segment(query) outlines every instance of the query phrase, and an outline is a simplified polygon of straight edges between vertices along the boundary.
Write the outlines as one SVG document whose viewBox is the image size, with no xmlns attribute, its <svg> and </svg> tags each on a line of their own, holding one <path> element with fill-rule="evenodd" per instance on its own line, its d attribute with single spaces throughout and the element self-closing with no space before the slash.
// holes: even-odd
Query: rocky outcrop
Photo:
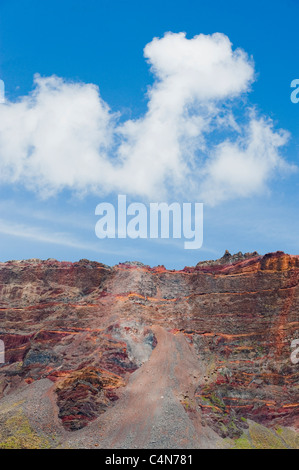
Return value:
<svg viewBox="0 0 299 470">
<path fill-rule="evenodd" d="M 239 439 L 252 422 L 270 429 L 282 428 L 295 430 L 299 428 L 299 367 L 290 360 L 292 340 L 299 339 L 299 293 L 298 289 L 299 269 L 299 257 L 278 252 L 262 256 L 255 252 L 231 255 L 227 252 L 220 260 L 199 263 L 194 267 L 187 267 L 182 270 L 166 270 L 163 265 L 153 268 L 137 262 L 126 262 L 113 267 L 85 260 L 74 263 L 35 260 L 0 262 L 0 338 L 5 344 L 5 364 L 0 365 L 0 397 L 4 400 L 21 390 L 26 390 L 46 378 L 52 385 L 51 392 L 55 405 L 53 412 L 61 429 L 74 432 L 79 429 L 89 429 L 93 421 L 107 415 L 113 420 L 114 410 L 125 413 L 122 409 L 128 401 L 126 389 L 151 396 L 151 388 L 145 385 L 143 390 L 130 384 L 146 364 L 157 364 L 157 359 L 150 361 L 154 349 L 159 346 L 155 331 L 164 331 L 181 339 L 178 343 L 182 364 L 190 362 L 198 372 L 193 374 L 186 389 L 175 391 L 187 419 L 191 421 L 200 441 L 204 428 L 210 430 L 206 442 L 219 439 Z"/>
<path fill-rule="evenodd" d="M 214 260 L 202 261 L 197 264 L 197 267 L 209 266 L 222 265 L 232 264 L 237 262 L 242 261 L 253 258 L 258 257 L 259 255 L 256 251 L 251 253 L 249 252 L 243 254 L 242 252 L 238 252 L 238 253 L 232 255 L 227 249 L 224 254 L 220 259 Z"/>
</svg>

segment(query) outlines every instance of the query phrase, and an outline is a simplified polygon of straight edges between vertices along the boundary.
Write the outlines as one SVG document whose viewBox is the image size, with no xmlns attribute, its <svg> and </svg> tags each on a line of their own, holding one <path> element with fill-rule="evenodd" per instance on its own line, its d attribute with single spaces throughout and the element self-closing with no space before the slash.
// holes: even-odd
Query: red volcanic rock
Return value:
<svg viewBox="0 0 299 470">
<path fill-rule="evenodd" d="M 105 371 L 96 369 L 92 367 L 87 367 L 70 373 L 63 380 L 59 381 L 55 390 L 57 395 L 57 401 L 59 409 L 59 416 L 66 429 L 73 430 L 79 429 L 83 427 L 98 416 L 105 411 L 111 402 L 119 397 L 112 391 L 124 385 L 124 381 L 119 377 Z"/>
<path fill-rule="evenodd" d="M 67 431 L 90 427 L 92 421 L 103 418 L 105 439 L 116 414 L 123 417 L 123 437 L 127 424 L 134 423 L 134 429 L 143 429 L 135 415 L 140 401 L 140 413 L 147 416 L 149 430 L 158 418 L 150 413 L 144 397 L 151 397 L 155 401 L 174 393 L 178 420 L 186 420 L 191 435 L 197 435 L 199 443 L 204 429 L 210 430 L 206 442 L 216 442 L 217 437 L 239 437 L 246 428 L 248 419 L 272 428 L 280 425 L 299 429 L 299 367 L 290 360 L 292 340 L 299 339 L 299 257 L 279 252 L 261 256 L 256 253 L 231 255 L 227 252 L 220 260 L 203 262 L 180 270 L 167 270 L 162 266 L 152 268 L 137 262 L 126 262 L 113 267 L 85 260 L 74 263 L 35 260 L 0 262 L 0 339 L 4 341 L 6 363 L 0 366 L 0 398 L 4 398 L 43 379 L 51 380 L 56 417 Z M 162 373 L 149 386 L 147 376 L 158 363 Z M 109 445 L 127 445 L 124 437 L 115 438 Z M 172 352 L 168 358 L 166 345 L 159 344 L 159 338 L 166 338 Z M 189 362 L 193 368 L 182 382 L 181 377 Z M 152 441 L 142 441 L 140 435 L 135 441 L 150 446 Z M 133 381 L 142 378 L 140 386 Z M 155 349 L 155 358 L 150 359 Z"/>
</svg>

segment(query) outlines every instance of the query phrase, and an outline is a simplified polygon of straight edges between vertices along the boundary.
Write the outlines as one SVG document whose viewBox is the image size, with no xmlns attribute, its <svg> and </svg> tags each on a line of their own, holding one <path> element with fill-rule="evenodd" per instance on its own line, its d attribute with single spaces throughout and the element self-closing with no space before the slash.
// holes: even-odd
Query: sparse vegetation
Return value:
<svg viewBox="0 0 299 470">
<path fill-rule="evenodd" d="M 16 414 L 8 418 L 1 427 L 0 440 L 0 449 L 33 449 L 48 448 L 50 447 L 50 443 L 48 439 L 40 436 L 34 431 L 30 425 L 29 421 L 20 409 Z"/>
<path fill-rule="evenodd" d="M 232 441 L 227 439 L 227 442 L 233 442 L 232 447 L 234 449 L 299 449 L 299 438 L 298 433 L 289 428 L 284 427 L 280 427 L 274 430 L 249 420 L 249 427 L 248 431 L 244 431 L 243 433 L 239 438 Z"/>
</svg>

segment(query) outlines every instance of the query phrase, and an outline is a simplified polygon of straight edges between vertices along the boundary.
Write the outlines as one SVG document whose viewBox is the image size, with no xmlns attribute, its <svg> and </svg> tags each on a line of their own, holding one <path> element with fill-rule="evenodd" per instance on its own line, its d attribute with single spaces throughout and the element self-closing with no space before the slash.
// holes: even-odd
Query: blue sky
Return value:
<svg viewBox="0 0 299 470">
<path fill-rule="evenodd" d="M 298 78 L 298 4 L 296 0 L 238 2 L 234 1 L 116 1 L 110 0 L 34 1 L 0 0 L 0 78 L 5 82 L 6 104 L 0 106 L 0 220 L 1 260 L 35 258 L 69 260 L 88 258 L 112 265 L 124 260 L 138 260 L 151 265 L 163 264 L 171 269 L 196 264 L 199 260 L 219 258 L 226 248 L 232 252 L 257 250 L 261 253 L 279 250 L 299 254 L 298 222 L 299 176 L 298 104 L 290 102 L 291 80 Z M 94 213 L 97 204 L 104 201 L 115 202 L 118 193 L 128 194 L 128 201 L 204 202 L 204 244 L 200 250 L 184 250 L 183 240 L 97 239 L 94 230 L 97 219 Z M 200 57 L 218 60 L 218 51 L 225 53 L 227 47 L 226 37 L 232 42 L 232 55 L 222 67 L 203 69 L 206 60 L 200 66 Z M 190 73 L 183 70 L 191 53 L 194 57 Z M 155 133 L 155 124 L 160 118 L 165 130 Z M 201 83 L 201 74 L 212 73 L 209 83 Z M 122 157 L 125 161 L 124 170 L 113 172 Z M 170 108 L 175 118 L 172 123 L 164 117 Z M 236 48 L 240 48 L 248 55 L 241 58 L 235 55 Z M 164 136 L 169 137 L 169 149 L 163 153 Z M 94 174 L 87 171 L 89 161 L 95 161 Z M 191 39 L 201 34 L 208 35 L 209 41 Z M 217 75 L 218 70 L 232 72 L 229 76 Z M 94 155 L 100 141 L 102 154 Z M 147 169 L 143 151 L 152 165 Z M 196 137 L 189 139 L 194 125 Z M 33 85 L 35 73 L 41 75 Z M 191 98 L 184 89 L 193 90 Z M 177 109 L 183 99 L 185 108 Z M 192 156 L 185 154 L 190 145 Z M 223 33 L 218 40 L 213 33 Z M 128 146 L 118 144 L 121 138 Z M 243 166 L 238 173 L 238 161 Z"/>
</svg>

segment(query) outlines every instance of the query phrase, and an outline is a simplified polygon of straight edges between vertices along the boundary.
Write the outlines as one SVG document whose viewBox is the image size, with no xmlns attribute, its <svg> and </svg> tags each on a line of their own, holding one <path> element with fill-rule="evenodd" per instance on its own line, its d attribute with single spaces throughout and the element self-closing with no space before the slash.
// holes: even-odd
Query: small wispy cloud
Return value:
<svg viewBox="0 0 299 470">
<path fill-rule="evenodd" d="M 9 220 L 0 219 L 0 234 L 8 235 L 16 237 L 28 239 L 34 241 L 50 244 L 58 245 L 70 248 L 73 248 L 86 251 L 91 251 L 97 253 L 114 254 L 119 255 L 122 251 L 110 251 L 99 246 L 99 244 L 95 244 L 78 240 L 68 233 L 64 232 L 53 232 L 45 230 L 44 228 L 33 226 L 26 224 L 21 224 L 15 223 Z"/>
</svg>

